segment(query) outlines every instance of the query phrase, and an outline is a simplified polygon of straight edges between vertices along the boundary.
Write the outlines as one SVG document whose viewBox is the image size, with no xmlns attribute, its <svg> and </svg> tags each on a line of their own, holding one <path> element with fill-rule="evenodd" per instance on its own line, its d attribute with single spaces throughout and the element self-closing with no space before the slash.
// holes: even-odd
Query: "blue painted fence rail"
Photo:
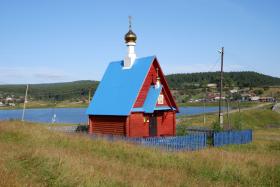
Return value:
<svg viewBox="0 0 280 187">
<path fill-rule="evenodd" d="M 230 144 L 244 144 L 252 142 L 252 130 L 243 130 L 239 131 L 230 131 L 218 132 L 214 132 L 213 137 L 213 144 L 216 148 L 217 147 Z"/>
<path fill-rule="evenodd" d="M 195 133 L 197 134 L 192 134 L 184 136 L 161 137 L 140 138 L 130 138 L 122 136 L 98 135 L 95 134 L 90 136 L 94 139 L 105 139 L 111 141 L 125 141 L 133 143 L 150 147 L 158 148 L 163 149 L 170 151 L 191 150 L 197 150 L 205 148 L 208 144 L 206 142 L 207 138 L 205 133 Z"/>
</svg>

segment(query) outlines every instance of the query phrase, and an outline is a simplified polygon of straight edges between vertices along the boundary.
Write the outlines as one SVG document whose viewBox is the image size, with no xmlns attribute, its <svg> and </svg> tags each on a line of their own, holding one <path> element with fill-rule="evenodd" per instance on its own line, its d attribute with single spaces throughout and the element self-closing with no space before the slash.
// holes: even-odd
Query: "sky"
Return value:
<svg viewBox="0 0 280 187">
<path fill-rule="evenodd" d="M 280 77 L 280 1 L 276 0 L 152 0 L 40 0 L 0 0 L 0 84 L 23 84 L 61 82 L 80 80 L 100 80 L 110 62 L 124 59 L 127 52 L 127 48 L 124 42 L 124 36 L 128 29 L 128 16 L 133 16 L 132 29 L 137 35 L 136 53 L 138 57 L 156 55 L 165 74 L 215 71 L 219 71 L 220 55 L 218 51 L 223 45 L 225 50 L 224 59 L 224 71 L 254 71 L 273 76 Z"/>
</svg>

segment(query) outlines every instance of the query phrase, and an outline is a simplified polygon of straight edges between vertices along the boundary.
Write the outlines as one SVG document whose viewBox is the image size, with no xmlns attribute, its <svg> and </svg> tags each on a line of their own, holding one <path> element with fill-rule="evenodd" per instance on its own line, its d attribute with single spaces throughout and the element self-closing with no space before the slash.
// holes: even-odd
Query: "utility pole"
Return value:
<svg viewBox="0 0 280 187">
<path fill-rule="evenodd" d="M 204 84 L 205 88 L 205 95 L 204 99 L 203 112 L 203 123 L 205 127 L 206 124 L 206 118 L 205 109 L 206 105 L 207 91 L 207 87 L 206 83 Z"/>
<path fill-rule="evenodd" d="M 227 122 L 228 120 L 227 128 L 228 130 L 231 129 L 230 119 L 229 110 L 229 103 L 230 105 L 229 101 L 230 102 L 228 98 L 227 101 Z"/>
<path fill-rule="evenodd" d="M 26 89 L 24 102 L 23 109 L 22 117 L 22 121 L 24 121 L 25 110 L 27 101 L 27 97 L 29 85 L 27 83 Z"/>
<path fill-rule="evenodd" d="M 221 55 L 221 64 L 220 79 L 220 92 L 219 107 L 219 123 L 221 128 L 223 128 L 223 115 L 221 107 L 222 101 L 223 84 L 223 65 L 224 51 L 224 47 L 222 47 L 220 51 L 219 51 Z"/>
</svg>

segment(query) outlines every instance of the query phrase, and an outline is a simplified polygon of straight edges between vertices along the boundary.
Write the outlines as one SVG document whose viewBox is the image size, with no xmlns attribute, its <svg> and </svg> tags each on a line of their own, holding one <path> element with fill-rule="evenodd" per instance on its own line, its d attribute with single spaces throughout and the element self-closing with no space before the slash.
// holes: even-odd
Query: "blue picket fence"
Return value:
<svg viewBox="0 0 280 187">
<path fill-rule="evenodd" d="M 199 150 L 204 148 L 208 145 L 207 144 L 206 142 L 207 138 L 205 133 L 194 133 L 196 134 L 191 134 L 184 136 L 161 137 L 140 138 L 132 138 L 121 136 L 99 135 L 95 134 L 90 136 L 94 139 L 105 139 L 109 141 L 125 141 L 145 146 L 150 147 L 168 150 L 168 151 L 172 151 L 189 150 L 187 151 L 194 150 Z"/>
<path fill-rule="evenodd" d="M 207 147 L 207 134 L 204 132 L 193 132 L 190 134 L 183 136 L 158 137 L 138 138 L 134 138 L 122 136 L 110 135 L 98 134 L 94 134 L 88 135 L 93 139 L 97 140 L 102 139 L 100 140 L 117 141 L 124 141 L 136 144 L 160 149 L 164 149 L 170 151 L 174 151 L 187 150 L 185 151 L 199 150 Z M 232 130 L 231 131 L 213 132 L 211 136 L 212 138 L 211 145 L 215 147 L 231 144 L 244 144 L 252 142 L 252 130 L 242 130 L 238 131 Z"/>
<path fill-rule="evenodd" d="M 230 144 L 244 144 L 252 142 L 252 130 L 243 130 L 239 131 L 228 131 L 218 132 L 214 132 L 213 137 L 213 144 L 216 148 L 217 147 Z"/>
</svg>

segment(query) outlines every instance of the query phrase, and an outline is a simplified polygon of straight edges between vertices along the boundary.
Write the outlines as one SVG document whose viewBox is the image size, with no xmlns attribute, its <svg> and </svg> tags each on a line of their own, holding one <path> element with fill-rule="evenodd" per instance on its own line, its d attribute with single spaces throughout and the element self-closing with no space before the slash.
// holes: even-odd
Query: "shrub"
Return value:
<svg viewBox="0 0 280 187">
<path fill-rule="evenodd" d="M 220 126 L 219 122 L 218 121 L 214 121 L 211 125 L 214 131 L 221 131 L 222 129 Z"/>
<path fill-rule="evenodd" d="M 176 130 L 176 135 L 178 136 L 182 136 L 187 135 L 187 131 L 185 126 L 181 125 L 177 125 Z"/>
</svg>

